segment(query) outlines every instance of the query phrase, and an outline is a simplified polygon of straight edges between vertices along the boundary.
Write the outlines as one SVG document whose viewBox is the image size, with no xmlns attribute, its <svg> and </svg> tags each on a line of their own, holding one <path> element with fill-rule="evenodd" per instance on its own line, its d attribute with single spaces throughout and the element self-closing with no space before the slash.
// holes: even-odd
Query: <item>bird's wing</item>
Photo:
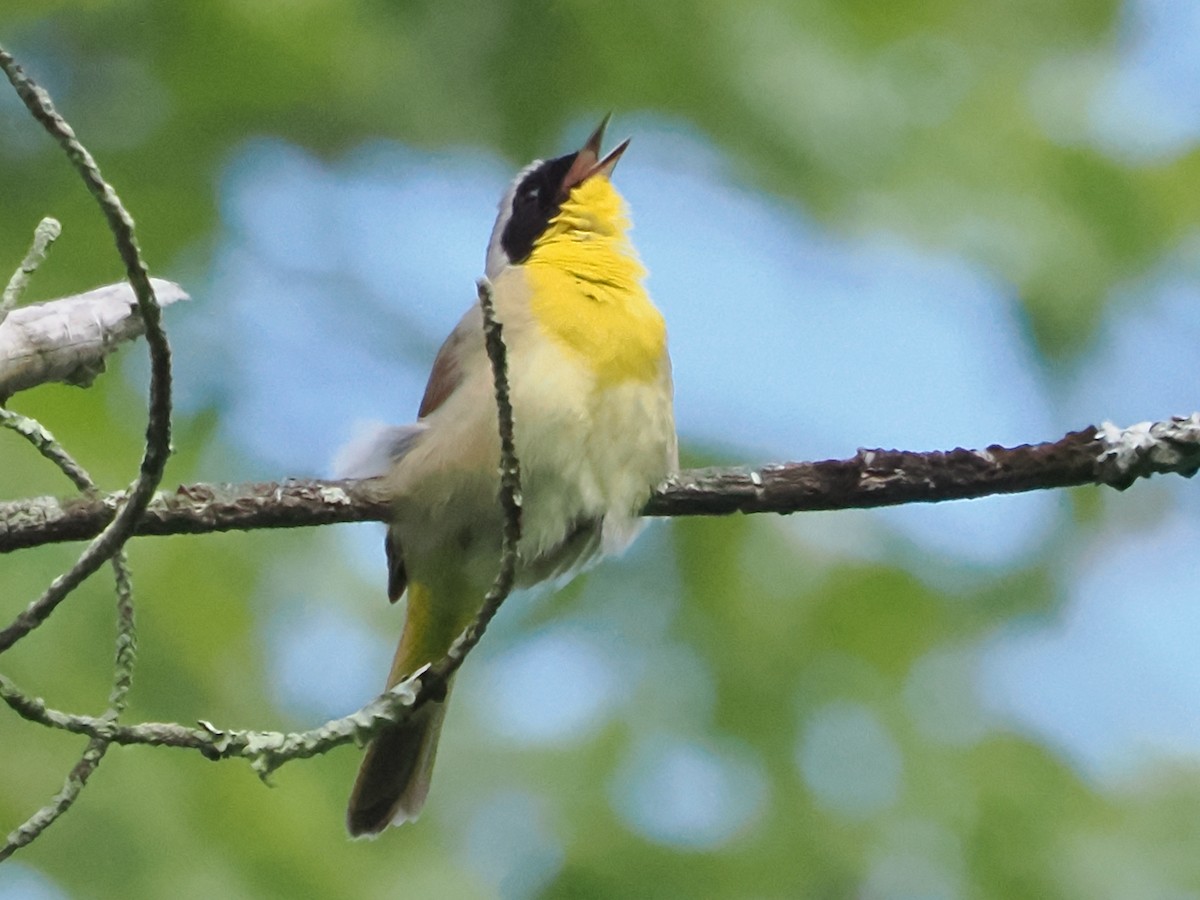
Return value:
<svg viewBox="0 0 1200 900">
<path fill-rule="evenodd" d="M 472 308 L 460 321 L 444 342 L 436 356 L 418 412 L 418 422 L 402 426 L 373 425 L 339 452 L 334 468 L 339 477 L 366 478 L 384 475 L 411 450 L 415 443 L 430 426 L 423 419 L 444 403 L 462 382 L 465 374 L 462 362 L 468 340 L 480 340 L 482 324 L 478 308 Z M 388 597 L 394 604 L 403 594 L 407 585 L 407 576 L 401 544 L 391 528 L 384 542 L 388 568 Z"/>
<path fill-rule="evenodd" d="M 465 375 L 464 362 L 468 355 L 466 344 L 481 341 L 482 327 L 481 314 L 476 306 L 466 313 L 443 343 L 435 359 L 418 412 L 418 418 L 422 419 L 440 407 L 462 382 Z"/>
</svg>

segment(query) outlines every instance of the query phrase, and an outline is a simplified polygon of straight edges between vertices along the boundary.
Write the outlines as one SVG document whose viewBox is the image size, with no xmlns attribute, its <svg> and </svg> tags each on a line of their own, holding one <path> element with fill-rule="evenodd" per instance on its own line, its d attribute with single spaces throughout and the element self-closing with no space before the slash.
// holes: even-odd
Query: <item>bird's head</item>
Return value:
<svg viewBox="0 0 1200 900">
<path fill-rule="evenodd" d="M 518 174 L 501 201 L 487 252 L 486 275 L 494 280 L 506 266 L 519 265 L 528 260 L 540 243 L 552 235 L 575 231 L 616 233 L 625 227 L 621 200 L 609 181 L 612 171 L 630 143 L 627 139 L 601 159 L 599 149 L 610 116 L 606 116 L 580 150 L 548 161 L 536 160 Z"/>
</svg>

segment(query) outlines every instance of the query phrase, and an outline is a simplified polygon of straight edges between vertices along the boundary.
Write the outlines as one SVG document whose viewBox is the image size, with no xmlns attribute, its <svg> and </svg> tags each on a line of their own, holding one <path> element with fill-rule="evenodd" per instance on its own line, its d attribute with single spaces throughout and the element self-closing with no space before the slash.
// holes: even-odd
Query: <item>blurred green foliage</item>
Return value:
<svg viewBox="0 0 1200 900">
<path fill-rule="evenodd" d="M 1020 736 L 987 730 L 970 740 L 935 741 L 914 725 L 905 691 L 914 667 L 931 649 L 967 643 L 1014 615 L 1052 615 L 1061 599 L 1051 549 L 1023 571 L 979 575 L 965 588 L 936 589 L 891 562 L 830 560 L 775 520 L 675 521 L 658 560 L 641 556 L 619 575 L 610 564 L 556 605 L 555 614 L 583 621 L 603 608 L 627 628 L 641 614 L 629 604 L 658 604 L 664 642 L 686 651 L 711 682 L 712 703 L 689 715 L 642 686 L 601 731 L 565 748 L 507 748 L 452 714 L 432 806 L 420 824 L 371 843 L 348 843 L 340 816 L 358 755 L 348 750 L 284 768 L 267 791 L 245 765 L 208 763 L 193 753 L 139 748 L 112 750 L 76 808 L 19 858 L 75 897 L 342 897 L 540 895 L 548 897 L 1131 897 L 1200 889 L 1200 793 L 1192 771 L 1168 772 L 1121 795 L 1098 792 L 1050 750 Z M 55 97 L 135 216 L 151 266 L 205 257 L 217 220 L 215 178 L 234 147 L 251 136 L 276 135 L 331 156 L 378 135 L 429 148 L 474 144 L 501 152 L 516 166 L 547 149 L 581 109 L 651 109 L 692 122 L 733 158 L 742 176 L 847 233 L 882 227 L 980 261 L 1017 287 L 1048 368 L 1082 349 L 1113 286 L 1150 266 L 1194 224 L 1200 154 L 1138 169 L 1047 137 L 1032 119 L 1023 92 L 1042 66 L 1062 56 L 1102 52 L 1112 39 L 1115 2 L 760 0 L 756 2 L 385 2 L 381 0 L 216 0 L 204 3 L 58 0 L 0 10 L 0 38 Z M 387 633 L 399 627 L 325 533 L 279 533 L 143 540 L 131 547 L 143 647 L 129 717 L 264 728 L 309 725 L 278 709 L 267 685 L 260 630 L 275 610 L 262 590 L 268 570 L 345 586 L 347 615 L 369 615 Z M 743 748 L 757 760 L 767 793 L 743 829 L 718 846 L 686 849 L 646 838 L 613 811 L 613 776 L 631 741 L 676 715 L 703 746 Z M 78 179 L 9 96 L 0 99 L 0 266 L 17 264 L 41 215 L 61 218 L 66 230 L 30 291 L 30 300 L 69 293 L 121 275 L 108 233 Z M 100 710 L 107 692 L 113 595 L 102 570 L 44 628 L 4 657 L 4 672 L 60 708 Z M 832 702 L 870 709 L 887 730 L 900 771 L 893 794 L 860 815 L 819 803 L 800 775 L 801 724 Z M 45 386 L 15 404 L 44 421 L 108 489 L 131 480 L 140 448 L 142 401 L 124 379 L 109 374 L 88 392 Z M 545 879 L 496 885 L 465 861 L 471 810 L 502 788 L 536 790 L 562 858 Z M 57 789 L 84 741 L 36 728 L 0 715 L 0 823 L 20 823 Z M 74 548 L 51 547 L 4 560 L 3 618 L 11 617 L 73 558 Z M 67 491 L 12 435 L 0 434 L 0 497 Z M 167 484 L 192 480 L 201 461 L 229 453 L 212 434 L 219 408 L 179 424 Z M 1078 494 L 1079 528 L 1104 513 L 1091 491 Z M 655 592 L 664 568 L 678 571 L 680 605 Z M 537 612 L 493 638 L 498 647 L 539 622 Z M 937 876 L 909 883 L 914 858 L 935 865 Z M 1013 233 L 1037 252 L 1013 253 Z M 987 217 L 992 233 L 968 227 Z"/>
</svg>

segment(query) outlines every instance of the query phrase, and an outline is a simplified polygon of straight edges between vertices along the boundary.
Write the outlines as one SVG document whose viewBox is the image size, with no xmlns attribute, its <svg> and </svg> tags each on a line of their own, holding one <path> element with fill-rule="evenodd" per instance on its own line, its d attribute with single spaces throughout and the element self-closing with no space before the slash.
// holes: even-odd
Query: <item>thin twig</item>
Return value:
<svg viewBox="0 0 1200 900">
<path fill-rule="evenodd" d="M 503 339 L 503 326 L 495 317 L 491 284 L 485 279 L 480 279 L 477 285 L 479 303 L 482 311 L 486 351 L 492 367 L 501 451 L 499 463 L 500 484 L 499 501 L 504 518 L 502 532 L 501 553 L 497 575 L 474 619 L 450 647 L 445 657 L 431 666 L 423 676 L 418 702 L 428 694 L 444 691 L 447 679 L 460 667 L 466 656 L 478 643 L 498 610 L 511 591 L 514 583 L 521 530 L 521 515 L 522 503 L 519 462 L 515 449 L 513 427 L 513 411 L 509 394 L 506 348 Z"/>
<path fill-rule="evenodd" d="M 0 862 L 7 860 L 17 851 L 31 843 L 62 815 L 75 801 L 104 756 L 111 742 L 105 739 L 93 738 L 88 744 L 84 752 L 65 780 L 63 788 L 43 807 L 10 833 L 0 847 Z"/>
<path fill-rule="evenodd" d="M 160 746 L 196 750 L 210 760 L 242 758 L 247 760 L 263 779 L 290 760 L 312 757 L 349 743 L 363 744 L 387 724 L 403 720 L 416 709 L 419 677 L 411 678 L 393 687 L 356 712 L 303 732 L 288 733 L 267 731 L 221 729 L 205 721 L 193 728 L 174 723 L 146 722 L 133 725 L 123 725 L 106 716 L 98 717 L 66 713 L 49 707 L 41 700 L 20 689 L 7 677 L 0 675 L 0 700 L 28 721 L 114 744 Z"/>
<path fill-rule="evenodd" d="M 170 450 L 171 384 L 170 350 L 161 322 L 161 313 L 134 235 L 134 222 L 84 146 L 76 138 L 69 124 L 57 113 L 48 94 L 24 74 L 11 55 L 0 46 L 0 66 L 29 111 L 59 143 L 103 211 L 137 300 L 151 359 L 150 397 L 145 449 L 137 477 L 122 508 L 104 530 L 87 547 L 72 568 L 59 577 L 0 634 L 0 653 L 7 649 L 43 622 L 66 596 L 106 560 L 112 558 L 128 539 L 159 484 Z"/>
<path fill-rule="evenodd" d="M 42 424 L 36 420 L 0 407 L 0 425 L 18 433 L 34 446 L 42 456 L 55 464 L 63 473 L 87 498 L 94 499 L 99 496 L 96 484 L 87 472 L 74 459 Z"/>
<path fill-rule="evenodd" d="M 106 738 L 93 736 L 76 764 L 66 778 L 62 789 L 44 806 L 10 833 L 0 847 L 0 863 L 33 841 L 71 807 L 102 760 L 110 744 Z M 118 623 L 114 659 L 114 672 L 108 707 L 102 719 L 115 722 L 126 707 L 136 655 L 136 638 L 131 577 L 124 552 L 119 550 L 111 561 L 116 582 Z M 0 408 L 0 424 L 13 429 L 23 436 L 46 458 L 55 463 L 82 493 L 94 497 L 98 492 L 95 482 L 87 472 L 38 421 Z"/>
<path fill-rule="evenodd" d="M 128 695 L 131 688 L 137 651 L 137 637 L 131 575 L 126 554 L 122 549 L 112 558 L 117 596 L 117 633 L 114 651 L 114 665 L 113 684 L 109 695 L 107 715 L 114 720 L 127 709 Z"/>
<path fill-rule="evenodd" d="M 0 298 L 0 324 L 4 321 L 10 311 L 17 305 L 33 274 L 45 258 L 51 245 L 61 235 L 61 224 L 55 219 L 48 217 L 41 220 L 35 229 L 34 236 L 30 249 L 10 279 Z"/>
</svg>

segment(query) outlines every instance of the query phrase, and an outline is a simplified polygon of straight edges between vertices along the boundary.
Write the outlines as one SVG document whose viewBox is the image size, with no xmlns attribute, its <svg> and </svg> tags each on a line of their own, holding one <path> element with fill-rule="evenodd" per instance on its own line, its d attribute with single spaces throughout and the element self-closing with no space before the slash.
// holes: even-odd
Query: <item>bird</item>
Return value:
<svg viewBox="0 0 1200 900">
<path fill-rule="evenodd" d="M 505 342 L 516 454 L 521 468 L 522 529 L 517 548 L 516 584 L 562 583 L 601 557 L 623 551 L 642 527 L 640 512 L 656 487 L 679 469 L 666 323 L 644 288 L 645 271 L 629 239 L 630 222 L 625 202 L 612 184 L 614 169 L 631 142 L 627 139 L 601 159 L 600 153 L 608 115 L 578 151 L 523 167 L 502 198 L 487 248 L 485 272 Z M 498 569 L 503 519 L 498 499 L 500 448 L 492 369 L 485 351 L 481 312 L 477 304 L 468 310 L 437 352 L 414 424 L 382 428 L 343 455 L 342 474 L 377 476 L 389 510 L 385 543 L 390 601 L 407 597 L 404 627 L 386 684 L 390 688 L 441 658 L 477 613 Z M 387 725 L 369 742 L 349 800 L 346 823 L 352 837 L 376 837 L 389 827 L 416 819 L 425 802 L 451 685 L 443 698 L 422 704 L 407 721 Z"/>
</svg>

